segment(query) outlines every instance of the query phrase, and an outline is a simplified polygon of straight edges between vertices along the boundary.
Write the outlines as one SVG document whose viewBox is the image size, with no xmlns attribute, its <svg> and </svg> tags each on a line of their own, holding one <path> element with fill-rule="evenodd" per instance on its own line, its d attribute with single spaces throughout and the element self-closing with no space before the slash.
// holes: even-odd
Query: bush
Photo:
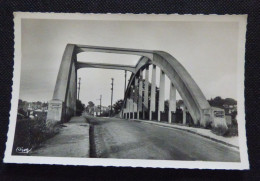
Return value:
<svg viewBox="0 0 260 181">
<path fill-rule="evenodd" d="M 218 135 L 226 137 L 237 136 L 238 136 L 238 128 L 237 124 L 232 124 L 228 126 L 224 126 L 223 124 L 217 124 L 213 127 L 212 128 L 212 132 Z"/>
<path fill-rule="evenodd" d="M 19 109 L 18 110 L 18 115 L 23 115 L 24 117 L 28 117 L 26 111 L 25 111 L 21 108 Z"/>
<path fill-rule="evenodd" d="M 56 134 L 55 132 L 50 132 L 48 128 L 46 127 L 45 120 L 43 119 L 34 120 L 30 119 L 24 119 L 22 120 L 17 120 L 13 145 L 12 155 L 27 155 L 25 154 L 17 153 L 16 149 L 18 148 L 29 149 L 34 148 L 38 146 L 44 141 L 50 138 Z"/>
<path fill-rule="evenodd" d="M 238 136 L 238 126 L 236 125 L 233 125 L 229 126 L 227 132 L 223 135 L 226 137 Z"/>
<path fill-rule="evenodd" d="M 215 133 L 217 135 L 223 136 L 227 133 L 228 129 L 227 127 L 221 125 L 217 125 L 213 127 L 211 128 L 213 129 L 211 129 L 213 133 Z"/>
<path fill-rule="evenodd" d="M 85 109 L 85 105 L 79 100 L 77 98 L 76 103 L 76 115 L 79 116 L 80 116 Z"/>
</svg>

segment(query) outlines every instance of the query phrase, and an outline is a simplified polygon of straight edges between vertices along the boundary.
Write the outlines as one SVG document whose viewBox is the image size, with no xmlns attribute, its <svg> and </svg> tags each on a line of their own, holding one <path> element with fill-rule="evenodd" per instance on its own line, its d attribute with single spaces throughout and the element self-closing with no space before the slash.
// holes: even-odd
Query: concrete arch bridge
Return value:
<svg viewBox="0 0 260 181">
<path fill-rule="evenodd" d="M 133 49 L 106 47 L 71 44 L 68 44 L 65 49 L 58 74 L 53 97 L 49 104 L 47 119 L 47 124 L 51 125 L 62 120 L 67 120 L 76 113 L 77 85 L 77 70 L 83 68 L 93 68 L 112 69 L 125 70 L 132 73 L 125 94 L 123 106 L 120 114 L 121 118 L 130 119 L 145 119 L 162 121 L 163 114 L 165 118 L 165 107 L 164 103 L 165 99 L 165 76 L 168 76 L 170 81 L 169 100 L 169 108 L 167 117 L 169 122 L 174 122 L 174 117 L 176 110 L 176 90 L 180 95 L 184 103 L 183 112 L 183 123 L 186 124 L 186 113 L 188 112 L 195 125 L 199 125 L 206 127 L 210 125 L 214 127 L 227 127 L 225 120 L 224 110 L 216 109 L 210 106 L 201 90 L 188 72 L 173 56 L 166 52 L 160 51 Z M 130 66 L 118 64 L 88 63 L 77 61 L 77 54 L 82 52 L 95 52 L 137 55 L 141 57 L 135 66 Z M 158 67 L 160 71 L 160 81 L 158 89 L 156 86 L 156 67 Z M 149 66 L 152 67 L 152 79 L 149 83 Z M 143 78 L 143 71 L 145 75 Z"/>
</svg>

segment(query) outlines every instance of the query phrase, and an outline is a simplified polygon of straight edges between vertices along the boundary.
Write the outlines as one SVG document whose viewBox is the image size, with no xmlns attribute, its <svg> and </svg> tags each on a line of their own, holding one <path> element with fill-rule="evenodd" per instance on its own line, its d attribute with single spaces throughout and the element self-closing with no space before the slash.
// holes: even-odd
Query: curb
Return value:
<svg viewBox="0 0 260 181">
<path fill-rule="evenodd" d="M 164 127 L 180 130 L 195 134 L 200 136 L 211 140 L 225 145 L 235 148 L 239 150 L 239 146 L 234 145 L 221 140 L 216 139 L 209 136 L 204 135 L 193 131 L 192 130 L 184 129 L 177 127 L 170 126 L 166 124 L 157 124 L 156 122 L 150 121 L 146 121 L 133 119 L 129 119 L 127 120 L 133 121 L 145 123 L 149 124 L 158 125 Z"/>
</svg>

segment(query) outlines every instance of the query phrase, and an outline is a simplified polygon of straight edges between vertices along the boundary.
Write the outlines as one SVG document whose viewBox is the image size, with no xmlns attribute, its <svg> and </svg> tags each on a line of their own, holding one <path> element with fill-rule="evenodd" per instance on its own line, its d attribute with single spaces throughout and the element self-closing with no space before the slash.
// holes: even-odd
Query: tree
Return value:
<svg viewBox="0 0 260 181">
<path fill-rule="evenodd" d="M 226 98 L 225 100 L 224 98 L 224 103 L 227 105 L 237 105 L 237 101 L 231 98 Z"/>
<path fill-rule="evenodd" d="M 176 103 L 176 107 L 180 109 L 183 104 L 184 104 L 183 100 L 178 100 Z"/>
<path fill-rule="evenodd" d="M 223 108 L 224 102 L 224 100 L 219 96 L 215 97 L 215 98 L 208 101 L 210 105 L 215 107 L 222 108 Z"/>
<path fill-rule="evenodd" d="M 25 112 L 21 107 L 19 110 L 18 108 L 18 113 L 24 115 L 22 116 L 27 116 L 26 110 Z"/>
<path fill-rule="evenodd" d="M 121 111 L 123 104 L 124 101 L 121 99 L 119 100 L 112 106 L 114 110 L 114 113 L 117 114 Z"/>
<path fill-rule="evenodd" d="M 18 101 L 18 105 L 22 105 L 24 101 L 20 99 Z"/>
<path fill-rule="evenodd" d="M 79 100 L 76 100 L 76 114 L 77 116 L 81 115 L 81 114 L 84 110 L 85 109 L 85 105 Z"/>
<path fill-rule="evenodd" d="M 47 107 L 48 105 L 47 101 L 46 103 L 44 102 L 43 102 L 42 107 Z"/>
<path fill-rule="evenodd" d="M 229 105 L 227 106 L 232 105 L 237 105 L 237 101 L 231 98 L 222 99 L 220 96 L 218 96 L 213 99 L 208 100 L 208 101 L 211 106 L 218 107 L 223 109 L 224 107 L 224 105 Z"/>
<path fill-rule="evenodd" d="M 87 108 L 86 106 L 86 111 L 91 114 L 94 114 L 94 108 L 95 104 L 91 101 L 89 101 L 88 104 Z"/>
<path fill-rule="evenodd" d="M 88 104 L 89 107 L 93 107 L 95 104 L 91 101 L 89 101 Z"/>
</svg>

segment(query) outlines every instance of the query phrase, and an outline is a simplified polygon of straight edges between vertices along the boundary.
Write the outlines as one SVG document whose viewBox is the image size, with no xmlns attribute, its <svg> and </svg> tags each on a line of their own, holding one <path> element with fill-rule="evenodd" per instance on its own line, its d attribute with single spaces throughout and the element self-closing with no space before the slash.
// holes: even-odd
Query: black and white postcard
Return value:
<svg viewBox="0 0 260 181">
<path fill-rule="evenodd" d="M 247 15 L 211 15 L 101 14 L 37 13 L 15 12 L 14 16 L 15 46 L 14 65 L 10 121 L 4 163 L 13 163 L 73 165 L 142 167 L 165 168 L 234 169 L 238 170 L 249 169 L 246 139 L 244 101 L 245 38 L 247 21 Z"/>
</svg>

